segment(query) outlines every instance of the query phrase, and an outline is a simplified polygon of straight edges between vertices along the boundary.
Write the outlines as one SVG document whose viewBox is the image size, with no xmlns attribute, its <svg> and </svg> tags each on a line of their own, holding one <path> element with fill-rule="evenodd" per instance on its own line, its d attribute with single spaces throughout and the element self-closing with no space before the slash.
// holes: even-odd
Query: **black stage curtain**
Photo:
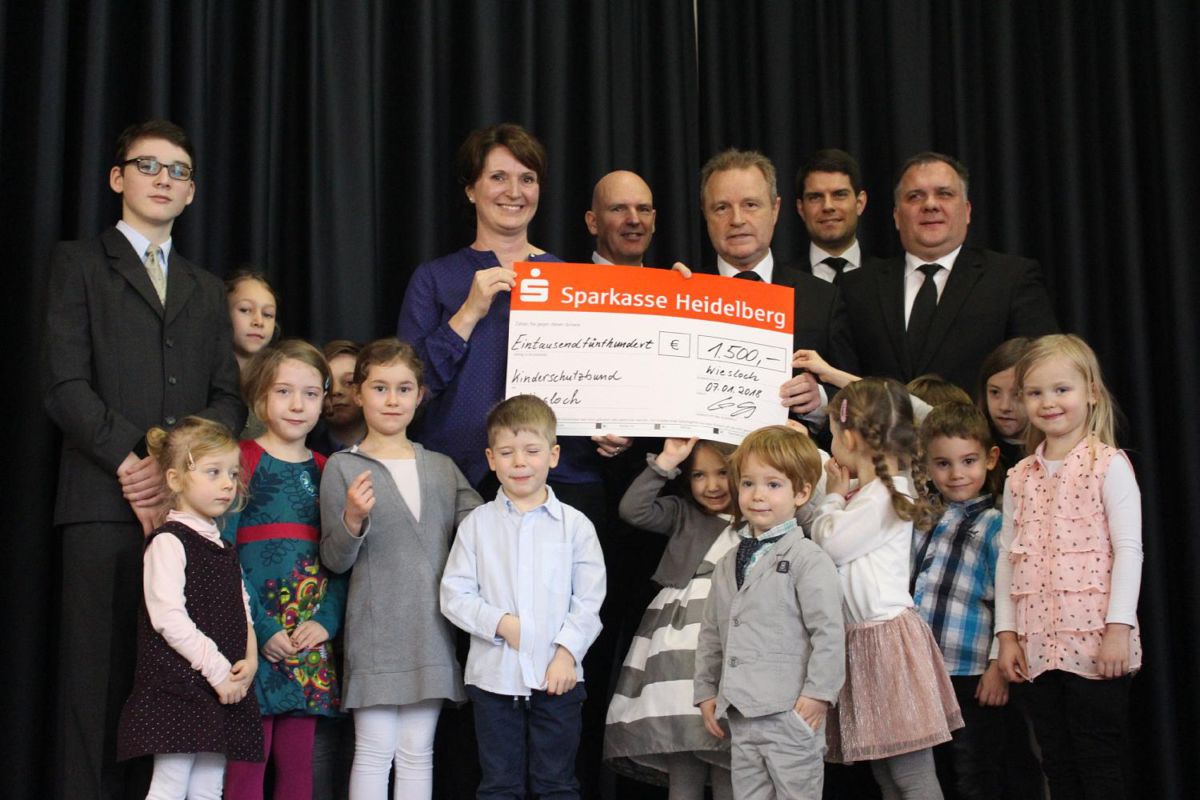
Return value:
<svg viewBox="0 0 1200 800">
<path fill-rule="evenodd" d="M 279 289 L 284 331 L 318 340 L 391 334 L 407 278 L 416 264 L 469 243 L 472 221 L 452 176 L 452 154 L 470 129 L 507 120 L 524 123 L 547 143 L 550 166 L 532 239 L 567 260 L 587 260 L 592 248 L 582 221 L 594 179 L 612 168 L 634 168 L 655 188 L 659 223 L 650 263 L 712 263 L 697 205 L 697 173 L 705 157 L 727 145 L 762 148 L 779 166 L 784 207 L 775 241 L 777 258 L 802 257 L 805 245 L 790 179 L 805 153 L 822 146 L 843 146 L 861 158 L 871 198 L 862 230 L 866 251 L 883 256 L 898 249 L 889 218 L 892 171 L 905 156 L 928 147 L 956 154 L 972 168 L 973 243 L 1041 258 L 1064 325 L 1093 341 L 1129 421 L 1122 441 L 1132 449 L 1146 503 L 1146 551 L 1142 611 L 1148 666 L 1135 682 L 1134 768 L 1143 797 L 1179 797 L 1200 778 L 1191 736 L 1200 723 L 1200 697 L 1189 681 L 1200 611 L 1193 575 L 1200 569 L 1200 542 L 1186 522 L 1200 517 L 1199 425 L 1184 400 L 1200 391 L 1196 324 L 1191 313 L 1200 299 L 1188 258 L 1196 251 L 1198 160 L 1186 137 L 1198 89 L 1199 17 L 1188 0 L 1127 2 L 793 2 L 690 0 L 314 2 L 0 1 L 0 178 L 9 329 L 18 332 L 4 362 L 15 387 L 13 452 L 3 469 L 14 508 L 4 595 L 12 662 L 3 719 L 6 797 L 41 797 L 52 769 L 50 731 L 58 603 L 58 544 L 50 525 L 58 441 L 41 408 L 38 361 L 48 253 L 55 240 L 93 236 L 120 214 L 106 181 L 114 136 L 130 121 L 161 114 L 184 124 L 198 145 L 197 198 L 174 229 L 182 253 L 222 275 L 244 260 L 263 266 Z"/>
</svg>

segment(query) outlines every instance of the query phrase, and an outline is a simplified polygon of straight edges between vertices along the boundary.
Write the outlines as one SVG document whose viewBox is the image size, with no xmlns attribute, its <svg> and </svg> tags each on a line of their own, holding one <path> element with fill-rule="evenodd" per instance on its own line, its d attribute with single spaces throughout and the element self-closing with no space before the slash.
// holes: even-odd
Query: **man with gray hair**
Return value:
<svg viewBox="0 0 1200 800">
<path fill-rule="evenodd" d="M 851 372 L 858 370 L 849 325 L 838 288 L 799 269 L 775 262 L 771 244 L 781 205 L 776 182 L 776 171 L 771 161 L 760 152 L 729 149 L 711 158 L 701 170 L 701 201 L 709 236 L 717 255 L 717 270 L 721 275 L 788 286 L 794 289 L 794 349 L 815 349 L 832 364 Z M 801 373 L 785 383 L 780 392 L 781 400 L 795 415 L 810 419 L 825 403 L 824 391 L 809 373 Z"/>
</svg>

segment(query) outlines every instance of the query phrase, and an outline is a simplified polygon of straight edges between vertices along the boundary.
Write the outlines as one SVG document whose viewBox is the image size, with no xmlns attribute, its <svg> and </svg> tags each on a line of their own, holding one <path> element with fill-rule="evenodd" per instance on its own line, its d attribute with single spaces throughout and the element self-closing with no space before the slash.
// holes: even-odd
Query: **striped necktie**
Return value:
<svg viewBox="0 0 1200 800">
<path fill-rule="evenodd" d="M 160 301 L 165 309 L 166 289 L 166 278 L 159 257 L 160 250 L 155 247 L 149 247 L 146 253 L 145 266 L 152 284 Z"/>
</svg>

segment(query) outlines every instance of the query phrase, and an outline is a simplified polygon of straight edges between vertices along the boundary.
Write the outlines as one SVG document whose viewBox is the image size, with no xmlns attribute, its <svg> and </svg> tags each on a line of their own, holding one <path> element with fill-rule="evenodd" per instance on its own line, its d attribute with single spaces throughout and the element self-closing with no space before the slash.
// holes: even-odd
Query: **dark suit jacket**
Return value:
<svg viewBox="0 0 1200 800">
<path fill-rule="evenodd" d="M 223 287 L 218 278 L 192 264 L 173 249 L 168 263 L 166 312 L 158 299 L 141 260 L 120 230 L 111 227 L 94 240 L 58 243 L 51 257 L 45 357 L 45 406 L 50 417 L 64 433 L 54 523 L 136 520 L 122 495 L 115 471 L 127 455 L 138 447 L 150 426 L 169 426 L 188 414 L 200 414 L 240 431 L 247 415 L 239 393 L 239 372 L 232 350 L 230 325 Z"/>
<path fill-rule="evenodd" d="M 915 362 L 909 356 L 904 318 L 904 256 L 876 260 L 870 269 L 859 269 L 843 277 L 839 285 L 850 316 L 854 343 L 863 375 L 889 377 L 905 382 L 921 374 L 936 373 L 973 394 L 982 360 L 997 346 L 1013 336 L 1038 336 L 1058 331 L 1058 325 L 1037 261 L 974 248 L 964 248 L 953 266 L 932 320 L 929 334 Z"/>
<path fill-rule="evenodd" d="M 807 266 L 801 268 L 775 263 L 771 283 L 792 287 L 794 291 L 794 349 L 814 349 L 832 365 L 853 373 L 857 371 L 858 364 L 849 317 L 839 288 L 812 275 Z"/>
</svg>

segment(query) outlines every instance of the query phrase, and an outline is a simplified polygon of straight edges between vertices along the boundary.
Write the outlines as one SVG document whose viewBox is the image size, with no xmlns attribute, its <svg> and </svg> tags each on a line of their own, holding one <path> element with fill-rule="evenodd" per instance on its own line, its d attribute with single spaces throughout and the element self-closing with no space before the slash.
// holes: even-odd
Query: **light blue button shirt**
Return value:
<svg viewBox="0 0 1200 800">
<path fill-rule="evenodd" d="M 115 226 L 128 240 L 141 261 L 145 264 L 148 250 L 151 241 L 123 220 L 119 220 Z M 164 279 L 168 274 L 170 253 L 173 241 L 169 238 L 159 246 L 160 253 L 159 262 L 163 271 Z"/>
<path fill-rule="evenodd" d="M 464 682 L 497 695 L 524 696 L 546 687 L 545 674 L 559 644 L 575 656 L 577 680 L 583 681 L 582 657 L 601 631 L 599 611 L 606 592 L 606 575 L 602 552 L 592 523 L 580 511 L 560 502 L 549 487 L 546 503 L 523 513 L 500 490 L 494 500 L 475 509 L 460 525 L 445 568 L 440 591 L 441 609 L 446 618 L 472 635 Z M 520 649 L 514 650 L 495 632 L 505 612 L 520 619 Z"/>
</svg>

